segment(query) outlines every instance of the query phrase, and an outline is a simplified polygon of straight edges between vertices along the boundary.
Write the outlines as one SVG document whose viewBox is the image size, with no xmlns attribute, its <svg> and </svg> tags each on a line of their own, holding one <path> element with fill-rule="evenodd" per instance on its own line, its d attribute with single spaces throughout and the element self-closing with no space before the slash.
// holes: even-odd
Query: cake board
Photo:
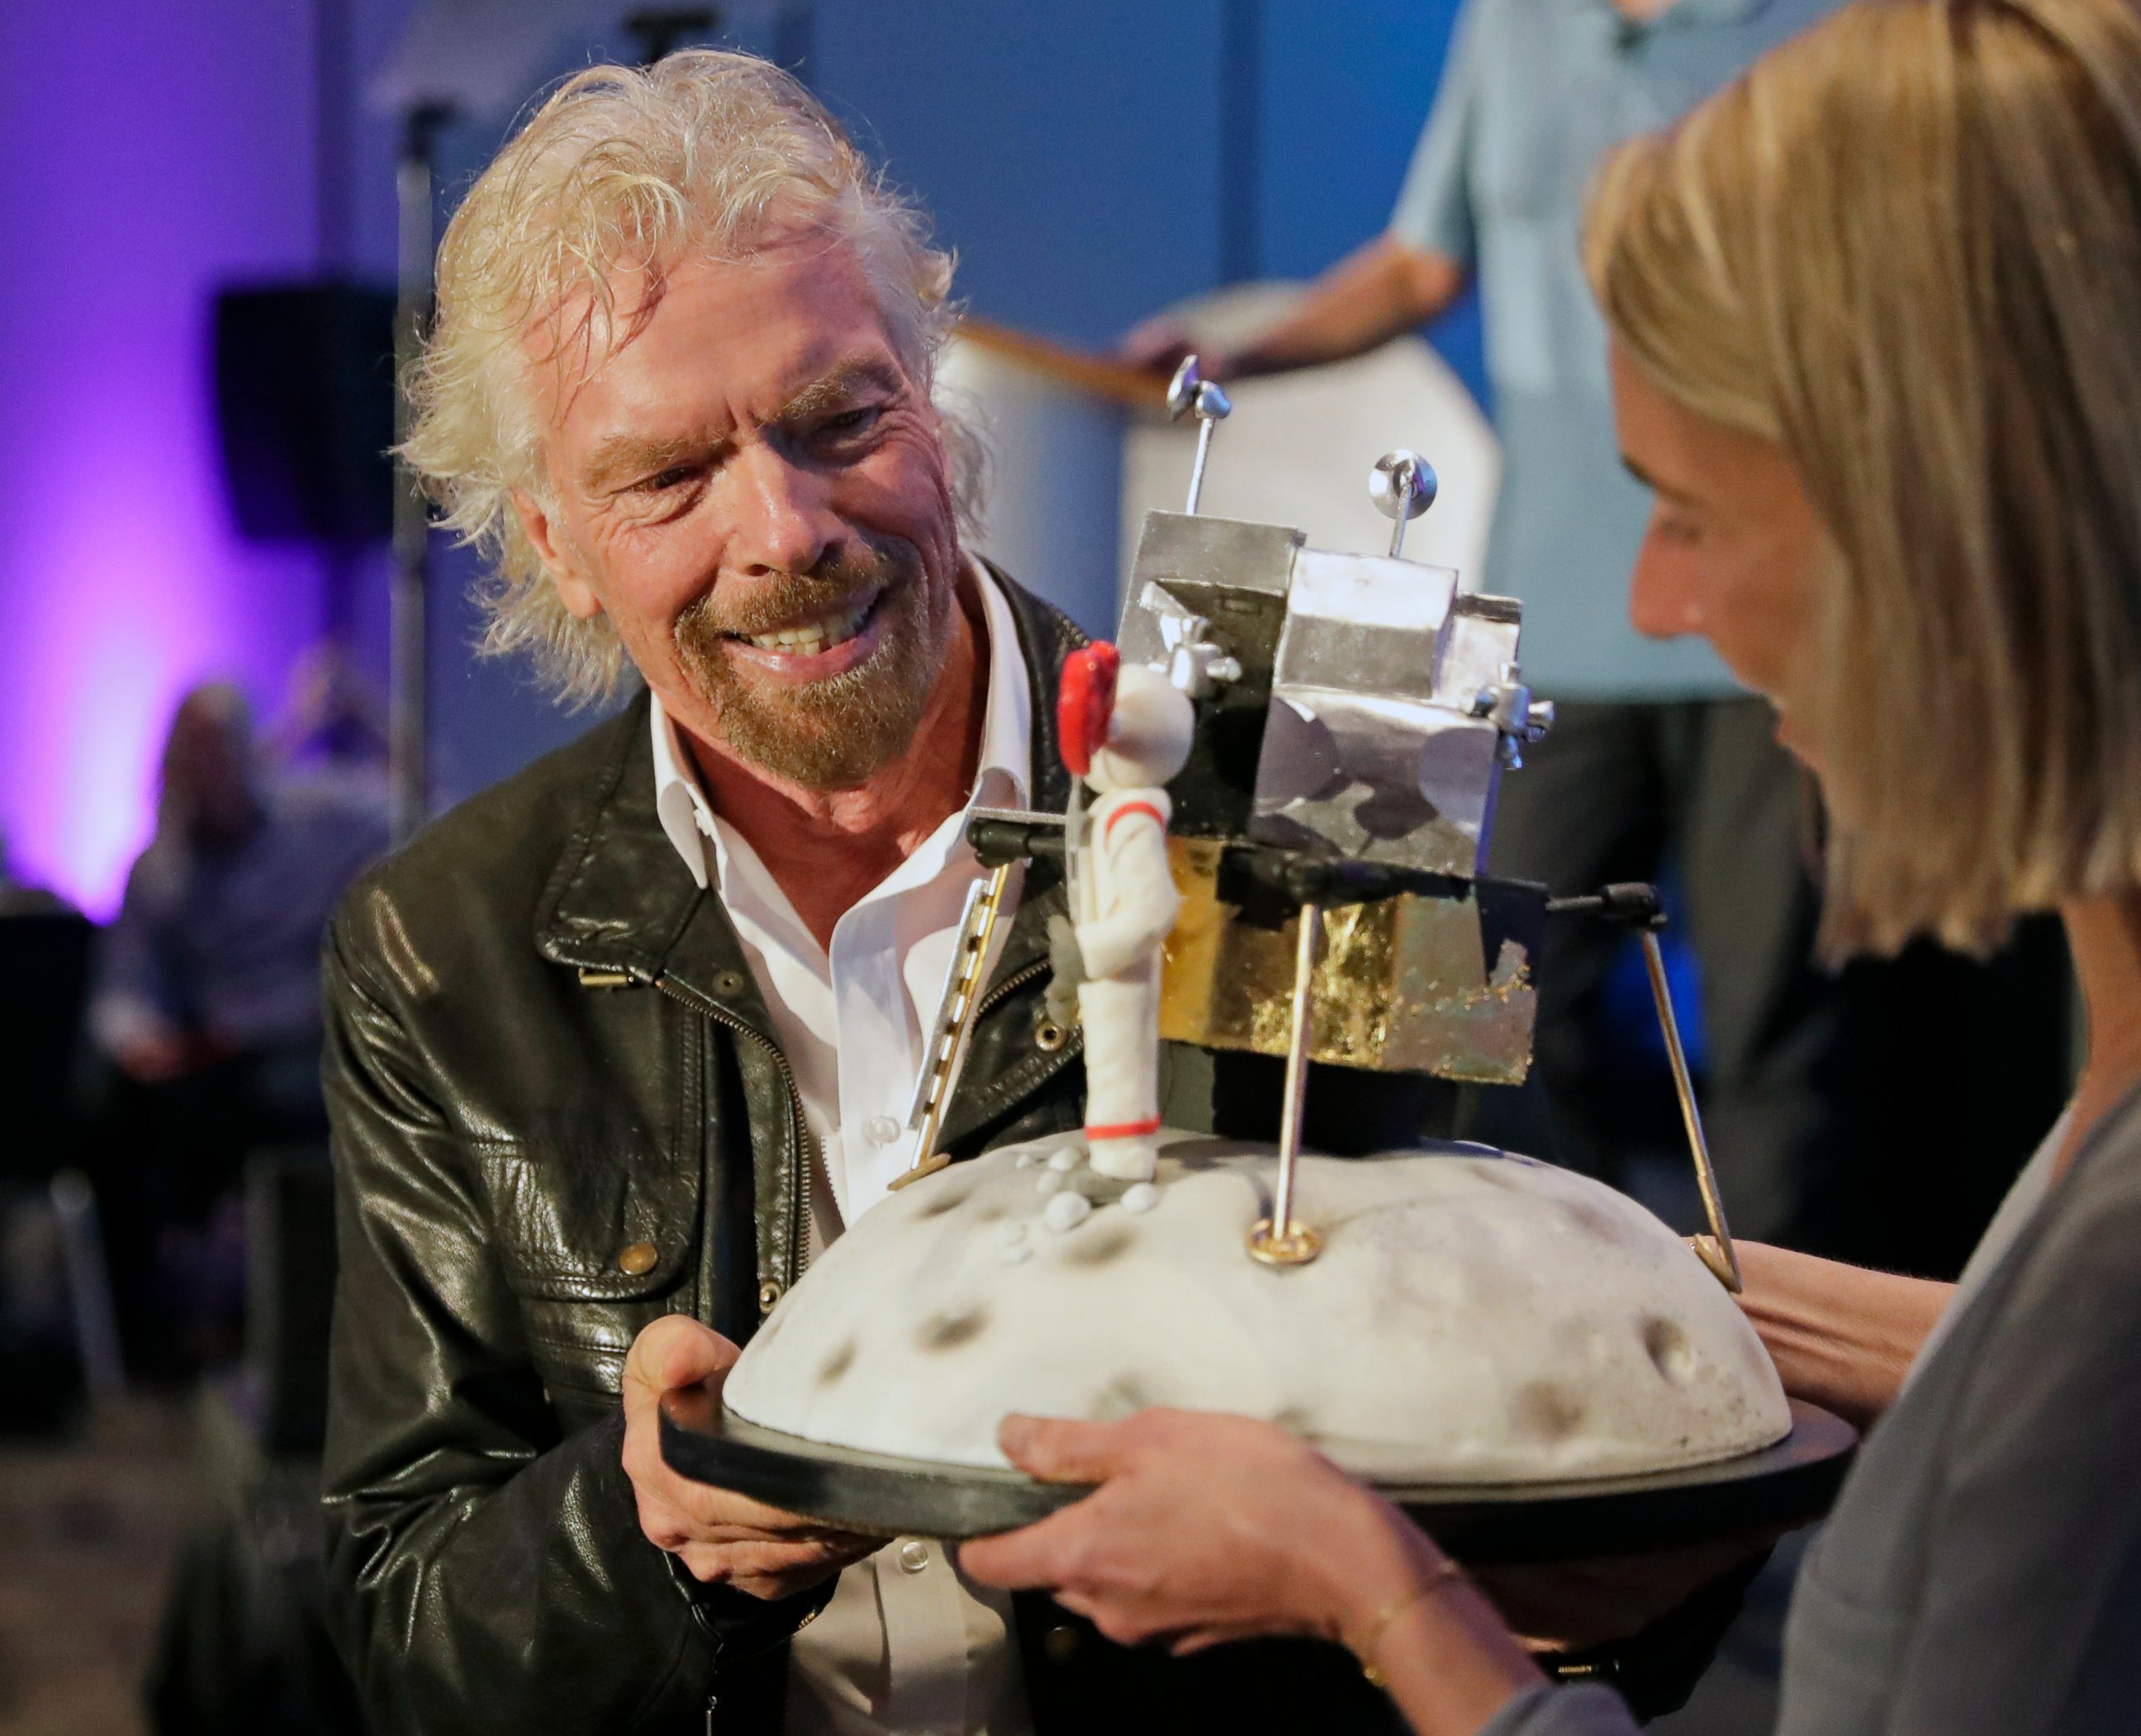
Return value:
<svg viewBox="0 0 2141 1736">
<path fill-rule="evenodd" d="M 1833 1502 L 1857 1448 L 1858 1434 L 1848 1424 L 1819 1407 L 1794 1399 L 1790 1433 L 1772 1446 L 1721 1461 L 1654 1473 L 1559 1483 L 1376 1484 L 1455 1559 L 1474 1566 L 1580 1560 L 1689 1544 L 1762 1529 L 1784 1530 L 1820 1518 Z M 665 1463 L 679 1475 L 864 1534 L 921 1536 L 958 1541 L 1028 1525 L 1082 1497 L 1088 1487 L 1040 1483 L 1016 1470 L 932 1463 L 831 1446 L 760 1427 L 725 1412 L 706 1394 L 677 1392 L 663 1399 L 660 1438 Z"/>
</svg>

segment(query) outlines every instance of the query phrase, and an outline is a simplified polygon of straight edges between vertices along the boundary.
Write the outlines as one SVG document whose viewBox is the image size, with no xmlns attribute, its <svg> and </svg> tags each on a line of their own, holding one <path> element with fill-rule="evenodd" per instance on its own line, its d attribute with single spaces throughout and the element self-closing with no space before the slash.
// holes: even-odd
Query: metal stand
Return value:
<svg viewBox="0 0 2141 1736">
<path fill-rule="evenodd" d="M 420 487 L 405 461 L 398 463 L 391 544 L 389 757 L 393 835 L 397 844 L 409 838 L 429 815 L 426 604 L 431 514 Z M 409 435 L 411 416 L 404 384 L 421 350 L 432 312 L 434 153 L 435 135 L 450 113 L 443 106 L 425 105 L 411 109 L 406 116 L 396 182 L 399 211 L 397 296 L 395 326 L 397 445 Z"/>
<path fill-rule="evenodd" d="M 1300 907 L 1291 1013 L 1291 1025 L 1279 1139 L 1279 1168 L 1272 1217 L 1258 1221 L 1247 1237 L 1249 1253 L 1262 1264 L 1276 1266 L 1298 1266 L 1314 1261 L 1322 1251 L 1322 1237 L 1312 1227 L 1294 1222 L 1292 1209 L 1313 1024 L 1313 976 L 1322 932 L 1321 906 L 1306 902 Z"/>
<path fill-rule="evenodd" d="M 1741 1293 L 1743 1279 L 1720 1194 L 1671 998 L 1657 936 L 1667 921 L 1655 888 L 1644 883 L 1615 883 L 1592 895 L 1549 900 L 1548 914 L 1583 914 L 1621 922 L 1637 929 L 1643 948 L 1649 979 L 1692 1157 L 1710 1233 L 1692 1237 L 1692 1250 L 1730 1293 Z"/>
<path fill-rule="evenodd" d="M 1217 423 L 1231 413 L 1231 401 L 1218 385 L 1202 379 L 1197 356 L 1185 357 L 1170 382 L 1166 400 L 1170 419 L 1179 420 L 1186 415 L 1194 416 L 1199 425 L 1198 442 L 1184 511 L 1193 515 L 1198 513 L 1202 488 Z"/>
</svg>

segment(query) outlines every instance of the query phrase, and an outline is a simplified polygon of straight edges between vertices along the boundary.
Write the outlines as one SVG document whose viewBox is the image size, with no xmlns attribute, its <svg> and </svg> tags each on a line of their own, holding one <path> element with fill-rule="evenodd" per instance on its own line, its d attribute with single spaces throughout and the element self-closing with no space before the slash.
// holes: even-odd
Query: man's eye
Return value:
<svg viewBox="0 0 2141 1736">
<path fill-rule="evenodd" d="M 872 406 L 860 407 L 831 416 L 819 425 L 819 433 L 837 437 L 864 432 L 874 425 L 883 414 L 882 407 Z"/>
<path fill-rule="evenodd" d="M 651 494 L 665 492 L 682 485 L 689 479 L 692 473 L 685 467 L 673 466 L 642 479 L 636 486 L 638 491 Z"/>
</svg>

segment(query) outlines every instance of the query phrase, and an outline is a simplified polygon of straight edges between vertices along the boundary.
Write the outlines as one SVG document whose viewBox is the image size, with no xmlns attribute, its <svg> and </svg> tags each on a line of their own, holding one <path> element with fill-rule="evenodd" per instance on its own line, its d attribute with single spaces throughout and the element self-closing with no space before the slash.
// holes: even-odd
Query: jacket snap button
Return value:
<svg viewBox="0 0 2141 1736">
<path fill-rule="evenodd" d="M 1053 1020 L 1043 1020 L 1036 1027 L 1035 1041 L 1037 1047 L 1045 1052 L 1053 1053 L 1061 1050 L 1067 1041 L 1068 1031 L 1063 1025 Z"/>
<path fill-rule="evenodd" d="M 781 1285 L 778 1281 L 768 1281 L 761 1284 L 759 1290 L 759 1301 L 762 1312 L 770 1312 L 780 1300 L 783 1292 Z"/>
<path fill-rule="evenodd" d="M 926 1571 L 930 1564 L 930 1553 L 927 1544 L 918 1541 L 910 1541 L 903 1545 L 898 1553 L 899 1565 L 903 1571 L 911 1575 L 918 1575 Z"/>
<path fill-rule="evenodd" d="M 1075 1630 L 1066 1625 L 1056 1625 L 1047 1630 L 1043 1637 L 1043 1649 L 1049 1661 L 1059 1665 L 1067 1664 L 1080 1650 L 1080 1636 Z"/>
<path fill-rule="evenodd" d="M 724 971 L 715 976 L 713 985 L 716 992 L 723 996 L 731 996 L 741 993 L 746 986 L 746 979 L 742 973 L 732 971 Z"/>
<path fill-rule="evenodd" d="M 652 1271 L 657 1262 L 657 1251 L 652 1242 L 640 1242 L 628 1245 L 618 1255 L 617 1263 L 618 1269 L 627 1276 L 639 1276 Z"/>
</svg>

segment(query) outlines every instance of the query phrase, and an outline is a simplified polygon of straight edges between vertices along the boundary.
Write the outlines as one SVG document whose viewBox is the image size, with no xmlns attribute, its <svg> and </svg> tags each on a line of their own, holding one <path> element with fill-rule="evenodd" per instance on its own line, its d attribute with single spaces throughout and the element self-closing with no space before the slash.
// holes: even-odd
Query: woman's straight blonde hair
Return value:
<svg viewBox="0 0 2141 1736">
<path fill-rule="evenodd" d="M 1807 489 L 1832 545 L 1804 693 L 1793 697 L 1822 754 L 1829 797 L 1828 949 L 1891 949 L 1922 931 L 1969 948 L 1996 940 L 2013 912 L 2141 884 L 2141 17 L 2126 0 L 1860 0 L 1762 61 L 1676 130 L 1626 145 L 1602 170 L 1586 220 L 1586 263 L 1609 327 L 1665 393 L 1712 420 L 1779 442 Z"/>
</svg>

